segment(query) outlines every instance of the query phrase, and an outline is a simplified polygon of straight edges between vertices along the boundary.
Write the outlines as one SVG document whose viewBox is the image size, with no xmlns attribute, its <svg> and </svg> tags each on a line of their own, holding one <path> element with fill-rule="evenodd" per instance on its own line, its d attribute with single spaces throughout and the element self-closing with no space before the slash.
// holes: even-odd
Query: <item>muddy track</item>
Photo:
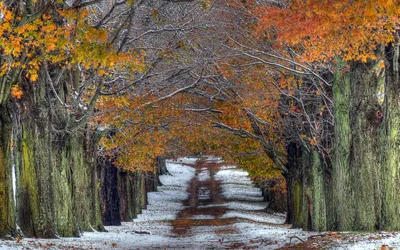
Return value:
<svg viewBox="0 0 400 250">
<path fill-rule="evenodd" d="M 180 212 L 178 214 L 176 220 L 172 221 L 172 237 L 182 237 L 191 235 L 190 231 L 193 227 L 200 226 L 206 227 L 210 230 L 212 230 L 217 234 L 237 233 L 237 230 L 233 224 L 239 220 L 236 218 L 222 218 L 222 216 L 230 210 L 224 205 L 226 201 L 222 195 L 221 182 L 215 179 L 215 174 L 219 171 L 221 164 L 209 162 L 198 162 L 194 167 L 196 170 L 195 175 L 189 185 L 188 191 L 189 195 L 188 199 L 183 202 L 185 208 Z"/>
</svg>

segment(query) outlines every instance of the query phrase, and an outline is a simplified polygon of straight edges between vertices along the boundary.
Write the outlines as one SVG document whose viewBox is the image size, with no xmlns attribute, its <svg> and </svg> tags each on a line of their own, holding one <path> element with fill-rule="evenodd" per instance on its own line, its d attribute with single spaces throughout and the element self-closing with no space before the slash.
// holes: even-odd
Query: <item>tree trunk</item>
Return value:
<svg viewBox="0 0 400 250">
<path fill-rule="evenodd" d="M 119 169 L 118 174 L 118 189 L 120 200 L 120 213 L 121 221 L 130 221 L 133 219 L 130 206 L 131 206 L 131 196 L 130 192 L 132 192 L 132 190 L 130 184 L 129 172 L 124 171 Z"/>
<path fill-rule="evenodd" d="M 352 137 L 350 122 L 351 83 L 349 75 L 338 70 L 334 74 L 333 92 L 334 112 L 334 140 L 333 165 L 333 179 L 334 191 L 333 198 L 335 206 L 335 211 L 332 215 L 333 219 L 332 218 L 334 228 L 339 230 L 349 228 L 353 223 L 354 218 L 350 211 L 349 205 L 345 202 L 354 200 L 354 194 L 351 192 L 350 165 L 350 149 Z M 338 65 L 340 69 L 346 65 Z"/>
<path fill-rule="evenodd" d="M 118 169 L 114 166 L 110 157 L 104 157 L 103 165 L 102 184 L 102 214 L 103 224 L 107 226 L 114 225 L 121 225 L 120 210 L 120 200 L 118 190 Z"/>
<path fill-rule="evenodd" d="M 134 196 L 135 212 L 135 216 L 136 216 L 141 213 L 143 206 L 144 208 L 143 190 L 144 192 L 143 185 L 143 180 L 142 175 L 139 171 L 135 171 L 134 174 L 134 188 L 133 192 Z"/>
<path fill-rule="evenodd" d="M 87 128 L 86 133 L 84 147 L 85 145 L 85 153 L 86 165 L 89 176 L 88 177 L 88 181 L 86 187 L 88 189 L 87 193 L 87 197 L 89 204 L 89 213 L 85 216 L 89 217 L 89 221 L 92 229 L 99 231 L 105 231 L 105 229 L 102 222 L 101 203 L 101 172 L 102 167 L 100 166 L 99 162 L 101 158 L 98 155 L 98 143 L 103 133 L 96 132 L 94 133 Z"/>
<path fill-rule="evenodd" d="M 132 218 L 137 218 L 138 213 L 137 206 L 137 194 L 135 193 L 136 191 L 136 181 L 137 183 L 136 176 L 136 171 L 132 172 L 130 172 L 129 175 L 130 193 L 128 194 L 130 199 L 129 206 L 131 211 L 129 212 L 132 214 Z"/>
<path fill-rule="evenodd" d="M 267 205 L 266 211 L 272 213 L 285 213 L 287 210 L 287 206 L 286 202 L 287 196 L 282 190 L 274 188 L 263 187 L 262 190 L 263 195 L 264 199 L 262 199 L 266 202 L 268 202 L 268 207 Z"/>
<path fill-rule="evenodd" d="M 300 153 L 298 147 L 295 143 L 291 143 L 287 146 L 288 158 L 287 167 L 288 171 L 285 175 L 287 186 L 287 206 L 288 204 L 286 223 L 291 224 L 293 228 L 303 228 L 303 213 L 302 209 L 303 195 L 302 170 L 300 165 L 298 161 Z"/>
<path fill-rule="evenodd" d="M 156 169 L 157 175 L 157 186 L 161 186 L 162 184 L 159 178 L 162 175 L 170 175 L 170 174 L 167 169 L 166 164 L 166 158 L 162 156 L 158 156 L 157 158 L 156 156 L 156 161 L 157 171 Z"/>
<path fill-rule="evenodd" d="M 381 174 L 380 169 L 379 146 L 378 138 L 380 121 L 377 116 L 381 111 L 376 98 L 377 91 L 379 87 L 379 73 L 374 62 L 353 64 L 350 77 L 339 72 L 335 73 L 334 91 L 335 113 L 335 145 L 333 171 L 334 193 L 334 203 L 336 207 L 335 217 L 337 230 L 352 230 L 371 231 L 379 228 L 381 201 L 381 193 L 379 181 Z"/>
<path fill-rule="evenodd" d="M 326 201 L 325 197 L 324 172 L 323 164 L 320 159 L 320 154 L 314 150 L 310 152 L 303 148 L 302 153 L 303 183 L 303 190 L 304 194 L 303 199 L 303 215 L 304 213 L 303 229 L 307 230 L 318 231 L 327 231 L 326 214 Z"/>
<path fill-rule="evenodd" d="M 12 166 L 11 155 L 11 134 L 13 133 L 12 129 L 11 118 L 8 112 L 6 107 L 0 105 L 0 238 L 9 235 L 14 235 L 15 229 L 14 198 L 12 193 L 17 191 L 13 189 L 13 184 L 12 171 L 15 166 Z"/>
<path fill-rule="evenodd" d="M 91 179 L 91 171 L 93 171 L 87 160 L 87 155 L 85 151 L 84 142 L 85 136 L 77 134 L 79 135 L 71 135 L 69 138 L 69 146 L 68 155 L 70 168 L 72 169 L 73 175 L 73 187 L 74 209 L 78 226 L 80 231 L 93 231 L 91 223 L 91 194 L 92 188 L 96 188 L 96 186 L 92 186 Z"/>
<path fill-rule="evenodd" d="M 54 201 L 53 196 L 52 163 L 51 116 L 48 106 L 46 106 L 47 100 L 46 85 L 44 81 L 39 80 L 34 85 L 30 83 L 25 84 L 24 98 L 18 113 L 13 116 L 19 120 L 20 125 L 15 154 L 21 153 L 16 158 L 15 164 L 18 169 L 19 177 L 18 175 L 19 185 L 17 197 L 17 222 L 25 235 L 32 237 L 55 237 L 56 233 L 54 221 Z"/>
<path fill-rule="evenodd" d="M 385 66 L 385 89 L 381 92 L 386 93 L 384 102 L 383 129 L 381 138 L 382 168 L 382 218 L 381 229 L 388 230 L 400 230 L 400 189 L 399 185 L 400 181 L 400 103 L 400 89 L 399 68 L 400 50 L 398 44 L 387 46 L 385 53 L 386 57 Z M 398 37 L 397 37 L 396 43 L 398 43 Z"/>
<path fill-rule="evenodd" d="M 79 236 L 78 221 L 76 217 L 76 213 L 74 203 L 74 194 L 73 196 L 74 188 L 74 167 L 71 163 L 71 154 L 75 154 L 70 150 L 74 150 L 78 145 L 73 145 L 70 136 L 60 136 L 60 138 L 56 138 L 53 147 L 53 151 L 55 155 L 53 163 L 54 165 L 54 170 L 53 174 L 54 178 L 54 195 L 55 217 L 55 221 L 57 232 L 60 236 Z"/>
</svg>

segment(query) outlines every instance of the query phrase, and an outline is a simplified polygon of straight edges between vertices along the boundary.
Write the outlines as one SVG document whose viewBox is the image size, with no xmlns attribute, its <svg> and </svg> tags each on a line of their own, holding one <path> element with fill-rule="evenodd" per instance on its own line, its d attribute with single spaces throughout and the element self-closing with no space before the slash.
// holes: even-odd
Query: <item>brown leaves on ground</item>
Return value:
<svg viewBox="0 0 400 250">
<path fill-rule="evenodd" d="M 282 249 L 288 250 L 307 249 L 334 249 L 332 248 L 347 246 L 353 243 L 363 242 L 367 243 L 371 243 L 390 237 L 396 236 L 399 233 L 393 232 L 365 233 L 348 233 L 332 232 L 323 233 L 311 236 L 304 240 L 297 237 L 293 237 L 299 239 L 298 241 L 294 239 Z M 399 249 L 395 246 L 383 245 L 381 247 L 377 247 L 376 250 L 394 250 Z M 297 244 L 295 243 L 302 240 L 303 242 Z"/>
</svg>

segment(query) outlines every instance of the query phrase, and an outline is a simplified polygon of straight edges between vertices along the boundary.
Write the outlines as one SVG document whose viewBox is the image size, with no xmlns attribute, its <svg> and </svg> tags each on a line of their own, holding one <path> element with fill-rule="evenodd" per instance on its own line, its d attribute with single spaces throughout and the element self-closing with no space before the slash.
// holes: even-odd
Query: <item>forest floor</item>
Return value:
<svg viewBox="0 0 400 250">
<path fill-rule="evenodd" d="M 125 222 L 120 226 L 106 227 L 109 232 L 86 232 L 79 238 L 43 239 L 26 238 L 19 240 L 0 241 L 0 249 L 386 249 L 397 249 L 396 246 L 400 246 L 400 235 L 396 233 L 385 232 L 365 234 L 358 233 L 306 232 L 299 229 L 290 229 L 290 225 L 284 225 L 285 218 L 284 214 L 268 214 L 263 210 L 267 205 L 263 200 L 260 190 L 253 186 L 246 172 L 233 166 L 225 165 L 217 159 L 210 158 L 198 163 L 196 158 L 181 158 L 176 161 L 169 161 L 167 165 L 170 175 L 165 175 L 160 177 L 162 184 L 157 192 L 149 193 L 149 206 L 132 222 Z"/>
</svg>

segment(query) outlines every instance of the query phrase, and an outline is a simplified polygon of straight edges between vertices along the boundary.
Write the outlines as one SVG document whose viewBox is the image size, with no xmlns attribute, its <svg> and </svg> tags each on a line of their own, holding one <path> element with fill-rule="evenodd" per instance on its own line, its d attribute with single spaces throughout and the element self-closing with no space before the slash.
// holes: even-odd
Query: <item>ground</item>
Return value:
<svg viewBox="0 0 400 250">
<path fill-rule="evenodd" d="M 315 232 L 305 232 L 299 229 L 290 229 L 290 225 L 284 225 L 285 214 L 271 214 L 263 211 L 267 204 L 263 201 L 260 190 L 252 185 L 247 173 L 233 166 L 227 166 L 217 158 L 208 157 L 201 161 L 196 158 L 181 158 L 175 161 L 168 161 L 167 165 L 170 175 L 165 175 L 160 177 L 162 184 L 158 192 L 149 193 L 149 206 L 132 222 L 124 222 L 121 226 L 107 227 L 107 233 L 95 232 L 85 233 L 79 238 L 66 238 L 49 240 L 25 238 L 21 239 L 0 241 L 0 249 L 155 249 L 395 249 L 395 245 L 400 245 L 400 236 L 396 233 L 381 232 L 370 234 L 351 233 Z"/>
</svg>

